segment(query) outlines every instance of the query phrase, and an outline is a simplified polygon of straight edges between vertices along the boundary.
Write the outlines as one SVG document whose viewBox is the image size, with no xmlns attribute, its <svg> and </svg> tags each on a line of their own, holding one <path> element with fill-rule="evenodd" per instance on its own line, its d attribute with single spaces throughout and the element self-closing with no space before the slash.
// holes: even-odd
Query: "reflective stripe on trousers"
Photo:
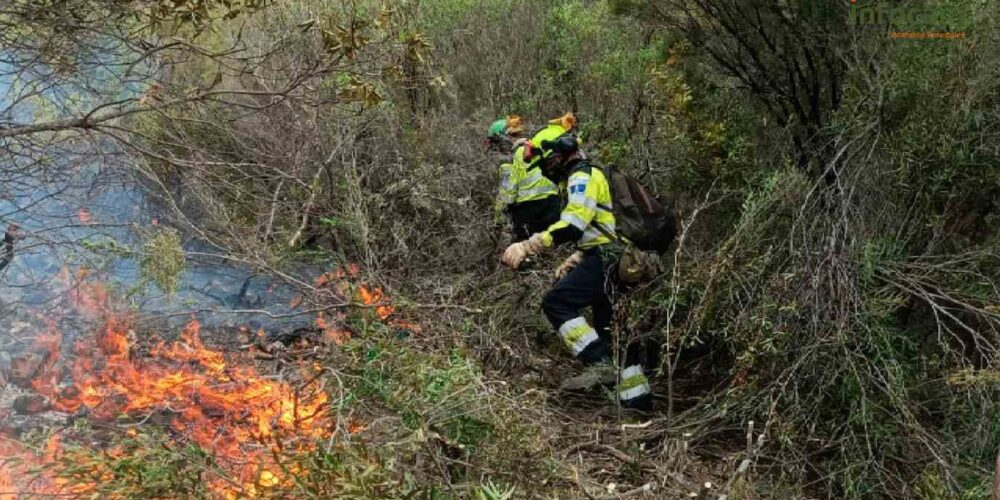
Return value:
<svg viewBox="0 0 1000 500">
<path fill-rule="evenodd" d="M 631 365 L 622 370 L 618 389 L 619 393 L 619 400 L 626 401 L 651 393 L 651 389 L 648 380 L 644 374 L 641 365 Z"/>
<path fill-rule="evenodd" d="M 598 336 L 596 332 L 586 321 L 583 317 L 577 317 L 562 324 L 559 329 L 559 335 L 567 346 L 571 349 L 574 355 L 577 355 L 592 343 L 598 340 Z"/>
</svg>

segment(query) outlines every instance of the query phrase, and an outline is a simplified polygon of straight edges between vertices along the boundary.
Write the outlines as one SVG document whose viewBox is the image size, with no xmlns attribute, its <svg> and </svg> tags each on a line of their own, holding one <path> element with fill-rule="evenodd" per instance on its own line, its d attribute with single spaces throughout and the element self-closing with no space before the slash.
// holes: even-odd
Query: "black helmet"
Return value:
<svg viewBox="0 0 1000 500">
<path fill-rule="evenodd" d="M 569 134 L 563 134 L 554 140 L 548 141 L 542 141 L 540 146 L 544 157 L 548 157 L 554 154 L 565 156 L 570 155 L 578 151 L 579 147 L 577 138 Z"/>
<path fill-rule="evenodd" d="M 564 134 L 550 141 L 547 140 L 542 142 L 536 154 L 541 152 L 540 166 L 544 176 L 557 183 L 565 179 L 568 172 L 566 168 L 568 164 L 567 160 L 569 156 L 578 151 L 579 147 L 576 137 L 569 134 Z"/>
</svg>

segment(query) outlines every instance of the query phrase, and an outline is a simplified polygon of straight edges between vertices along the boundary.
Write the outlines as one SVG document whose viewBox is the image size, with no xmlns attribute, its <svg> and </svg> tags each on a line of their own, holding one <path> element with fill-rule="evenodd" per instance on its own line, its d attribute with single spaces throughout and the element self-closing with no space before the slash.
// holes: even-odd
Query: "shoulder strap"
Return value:
<svg viewBox="0 0 1000 500">
<path fill-rule="evenodd" d="M 601 171 L 608 185 L 611 198 L 614 201 L 614 186 L 611 177 L 614 166 L 601 166 L 590 164 L 588 160 L 583 160 L 589 164 L 591 168 L 595 168 Z M 597 204 L 597 207 L 607 212 L 611 212 L 613 208 L 603 204 Z"/>
<path fill-rule="evenodd" d="M 605 167 L 594 165 L 585 159 L 580 162 L 584 163 L 591 168 L 597 169 L 601 171 L 605 178 L 605 181 L 608 185 L 612 200 L 614 199 L 613 188 L 613 184 L 610 177 L 613 169 L 611 166 Z M 613 241 L 623 242 L 617 234 L 613 234 L 602 225 L 595 220 L 592 220 L 591 223 L 601 234 Z M 612 212 L 612 207 L 602 204 L 597 204 L 597 208 L 598 208 L 607 212 Z"/>
<path fill-rule="evenodd" d="M 581 159 L 575 162 L 567 174 L 567 178 L 573 174 L 577 172 L 586 170 L 589 176 L 589 170 L 593 168 L 598 168 L 593 165 L 588 161 L 584 159 Z"/>
<path fill-rule="evenodd" d="M 591 224 L 603 235 L 613 241 L 622 242 L 621 238 L 616 234 L 611 233 L 601 224 L 595 221 L 591 221 Z"/>
</svg>

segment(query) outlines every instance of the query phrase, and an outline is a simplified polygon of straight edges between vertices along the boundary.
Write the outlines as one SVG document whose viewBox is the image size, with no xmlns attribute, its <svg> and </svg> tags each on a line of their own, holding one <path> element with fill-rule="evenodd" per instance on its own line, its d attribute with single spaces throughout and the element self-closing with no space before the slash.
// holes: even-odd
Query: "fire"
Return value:
<svg viewBox="0 0 1000 500">
<path fill-rule="evenodd" d="M 123 417 L 144 422 L 151 417 L 169 427 L 173 438 L 183 443 L 192 443 L 211 453 L 227 477 L 208 480 L 210 489 L 221 499 L 280 495 L 280 488 L 293 484 L 294 476 L 305 473 L 296 466 L 280 463 L 279 456 L 309 451 L 333 433 L 336 419 L 327 418 L 332 406 L 320 380 L 324 370 L 318 362 L 301 363 L 304 382 L 295 385 L 260 374 L 246 355 L 226 354 L 203 343 L 200 322 L 191 319 L 174 340 L 139 344 L 131 315 L 117 310 L 104 287 L 89 281 L 86 269 L 72 273 L 65 269 L 60 273 L 69 290 L 70 305 L 77 315 L 100 325 L 82 338 L 64 337 L 55 319 L 48 319 L 21 371 L 30 374 L 18 384 L 46 397 L 53 408 L 99 421 L 112 422 Z M 24 458 L 19 464 L 0 463 L 0 500 L 8 500 L 12 494 L 80 494 L 94 491 L 96 483 L 67 487 L 66 482 L 44 475 L 26 489 L 23 479 L 31 468 L 72 459 L 55 437 L 41 450 L 30 450 L 0 434 L 0 457 L 14 456 Z M 315 282 L 345 296 L 353 295 L 384 321 L 396 314 L 381 288 L 364 285 L 351 286 L 347 278 L 358 276 L 358 266 L 350 265 L 321 275 Z M 344 326 L 346 311 L 320 312 L 315 319 L 326 340 L 339 345 L 350 339 L 352 333 Z M 350 418 L 344 430 L 352 435 L 366 430 L 366 423 Z M 419 332 L 418 326 L 394 317 L 388 323 Z M 127 452 L 118 447 L 102 450 L 105 456 L 120 456 Z M 132 427 L 121 434 L 136 437 L 137 431 Z M 105 471 L 96 471 L 95 477 L 104 477 Z"/>
<path fill-rule="evenodd" d="M 258 482 L 259 485 L 264 488 L 270 488 L 278 485 L 279 481 L 276 475 L 272 472 L 268 470 L 262 470 Z"/>
<path fill-rule="evenodd" d="M 222 353 L 205 345 L 201 338 L 199 321 L 191 320 L 175 341 L 155 343 L 144 357 L 134 353 L 137 348 L 129 316 L 113 312 L 101 286 L 80 286 L 76 290 L 73 302 L 89 316 L 102 315 L 101 326 L 91 335 L 65 347 L 63 337 L 51 322 L 47 331 L 37 337 L 34 349 L 44 359 L 30 383 L 34 391 L 49 398 L 54 408 L 67 413 L 85 414 L 95 420 L 110 421 L 125 415 L 140 419 L 155 414 L 169 416 L 169 425 L 177 436 L 213 453 L 218 464 L 227 470 L 242 488 L 235 488 L 232 480 L 210 485 L 222 497 L 246 497 L 292 480 L 274 464 L 273 450 L 308 451 L 315 442 L 332 434 L 332 419 L 323 417 L 329 409 L 327 395 L 315 381 L 299 387 L 263 376 L 249 363 L 230 363 Z M 2 491 L 11 491 L 11 476 L 16 477 L 19 471 L 0 464 L 0 500 L 5 500 Z M 52 441 L 42 457 L 49 463 L 61 447 L 57 441 Z M 23 456 L 23 451 L 0 445 L 3 455 Z M 69 347 L 74 355 L 68 360 L 60 360 L 60 354 Z"/>
<path fill-rule="evenodd" d="M 337 345 L 341 345 L 352 336 L 350 332 L 327 320 L 324 312 L 319 312 L 316 321 L 316 326 L 323 331 L 326 338 Z"/>
<path fill-rule="evenodd" d="M 375 305 L 376 314 L 383 320 L 387 319 L 394 311 L 393 306 L 383 305 L 378 305 L 384 303 L 384 295 L 381 288 L 370 288 L 365 285 L 360 285 L 358 292 L 363 304 L 368 305 Z"/>
<path fill-rule="evenodd" d="M 16 478 L 24 478 L 31 467 L 30 463 L 22 462 L 4 463 L 0 468 L 0 500 L 16 500 L 18 494 L 36 493 L 40 490 L 44 491 L 48 489 L 43 486 L 35 485 L 25 485 L 18 482 Z M 17 442 L 0 436 L 0 457 L 6 458 L 24 456 L 31 452 Z"/>
<path fill-rule="evenodd" d="M 341 298 L 350 296 L 351 284 L 344 278 L 352 278 L 358 276 L 359 270 L 357 264 L 351 264 L 345 267 L 340 266 L 317 277 L 315 281 L 316 287 L 334 290 Z M 382 288 L 361 284 L 356 287 L 356 296 L 362 305 L 371 307 L 380 320 L 385 321 L 395 314 L 396 308 L 390 304 Z M 316 321 L 317 327 L 324 331 L 327 339 L 339 345 L 350 338 L 350 332 L 330 324 L 323 312 L 319 312 Z M 419 333 L 419 328 L 416 324 L 396 318 L 388 322 L 396 327 Z M 304 296 L 295 296 L 289 304 L 289 308 L 298 308 L 304 300 Z M 343 319 L 342 314 L 339 319 Z"/>
<path fill-rule="evenodd" d="M 52 496 L 57 492 L 70 495 L 81 495 L 89 492 L 92 488 L 88 485 L 75 485 L 69 488 L 63 480 L 33 473 L 41 461 L 50 463 L 60 458 L 61 452 L 61 444 L 57 434 L 49 437 L 42 449 L 34 450 L 10 438 L 0 435 L 0 472 L 0 500 L 16 500 L 38 496 Z M 37 458 L 38 463 L 30 459 Z M 16 460 L 10 459 L 17 456 Z"/>
<path fill-rule="evenodd" d="M 322 287 L 330 283 L 339 281 L 344 279 L 344 278 L 357 276 L 360 271 L 360 267 L 356 264 L 352 263 L 346 267 L 340 266 L 336 267 L 334 270 L 324 273 L 315 279 L 315 283 L 316 287 Z"/>
</svg>

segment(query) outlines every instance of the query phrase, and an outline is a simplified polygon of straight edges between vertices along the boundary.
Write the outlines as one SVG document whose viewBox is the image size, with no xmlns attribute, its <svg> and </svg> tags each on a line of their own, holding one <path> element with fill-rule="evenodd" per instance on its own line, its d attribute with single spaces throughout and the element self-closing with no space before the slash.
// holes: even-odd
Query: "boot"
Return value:
<svg viewBox="0 0 1000 500">
<path fill-rule="evenodd" d="M 651 412 L 653 409 L 652 394 L 645 394 L 643 395 L 629 400 L 621 401 L 621 404 L 623 408 L 635 410 L 641 412 Z"/>
<path fill-rule="evenodd" d="M 582 373 L 576 376 L 565 380 L 561 386 L 561 390 L 574 391 L 581 391 L 590 389 L 600 385 L 607 386 L 613 386 L 617 381 L 617 369 L 609 362 L 600 362 L 586 367 Z"/>
</svg>

